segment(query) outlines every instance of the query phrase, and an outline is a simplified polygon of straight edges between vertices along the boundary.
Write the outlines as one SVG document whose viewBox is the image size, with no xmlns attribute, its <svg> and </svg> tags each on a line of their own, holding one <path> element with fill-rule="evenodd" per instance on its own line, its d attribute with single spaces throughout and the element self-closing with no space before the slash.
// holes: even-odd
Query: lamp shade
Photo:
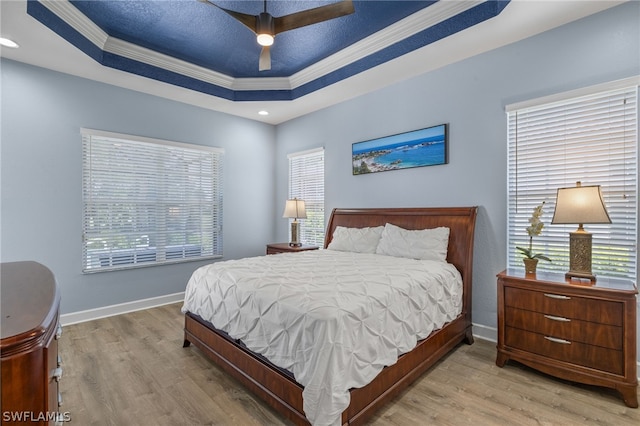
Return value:
<svg viewBox="0 0 640 426">
<path fill-rule="evenodd" d="M 603 201 L 601 191 L 599 185 L 589 186 L 581 186 L 581 182 L 577 182 L 577 187 L 559 188 L 557 191 L 557 196 L 554 214 L 551 224 L 589 224 L 612 223 Z"/>
<path fill-rule="evenodd" d="M 285 207 L 283 215 L 283 218 L 292 218 L 296 219 L 303 218 L 303 219 L 307 217 L 306 215 L 305 202 L 302 200 L 296 198 L 290 199 L 286 201 Z"/>
</svg>

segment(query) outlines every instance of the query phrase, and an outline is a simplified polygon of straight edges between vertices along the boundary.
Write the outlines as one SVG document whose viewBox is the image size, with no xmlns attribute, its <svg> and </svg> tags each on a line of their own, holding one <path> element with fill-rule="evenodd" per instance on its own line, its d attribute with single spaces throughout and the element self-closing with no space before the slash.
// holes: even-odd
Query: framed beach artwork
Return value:
<svg viewBox="0 0 640 426">
<path fill-rule="evenodd" d="M 448 160 L 448 123 L 435 126 L 352 144 L 352 161 L 353 175 L 357 175 L 392 170 L 447 164 Z"/>
</svg>

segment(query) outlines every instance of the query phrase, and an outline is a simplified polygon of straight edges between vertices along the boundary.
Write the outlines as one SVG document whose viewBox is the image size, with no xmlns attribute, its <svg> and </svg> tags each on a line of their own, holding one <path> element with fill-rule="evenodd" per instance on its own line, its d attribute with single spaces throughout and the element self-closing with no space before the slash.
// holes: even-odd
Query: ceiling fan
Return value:
<svg viewBox="0 0 640 426">
<path fill-rule="evenodd" d="M 274 36 L 282 32 L 318 23 L 351 14 L 355 11 L 352 0 L 345 0 L 332 4 L 310 9 L 279 17 L 274 17 L 267 12 L 267 1 L 264 0 L 264 11 L 258 15 L 251 15 L 226 9 L 219 6 L 209 0 L 198 0 L 204 3 L 211 5 L 223 11 L 231 16 L 247 27 L 257 35 L 257 41 L 262 47 L 259 59 L 259 71 L 271 70 L 270 46 L 274 43 Z"/>
</svg>

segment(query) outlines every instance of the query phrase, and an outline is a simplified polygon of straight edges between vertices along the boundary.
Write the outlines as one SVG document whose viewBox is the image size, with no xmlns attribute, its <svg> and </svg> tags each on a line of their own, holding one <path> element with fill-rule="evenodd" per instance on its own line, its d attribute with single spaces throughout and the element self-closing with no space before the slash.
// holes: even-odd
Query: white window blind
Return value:
<svg viewBox="0 0 640 426">
<path fill-rule="evenodd" d="M 527 247 L 529 240 L 526 229 L 534 207 L 545 201 L 542 219 L 545 225 L 540 235 L 533 238 L 533 253 L 543 253 L 552 259 L 551 263 L 543 261 L 538 262 L 538 269 L 566 272 L 569 268 L 569 233 L 577 230 L 577 225 L 551 225 L 557 189 L 561 187 L 574 187 L 579 180 L 584 185 L 601 185 L 603 198 L 613 224 L 603 225 L 585 224 L 585 229 L 593 235 L 592 268 L 595 275 L 626 277 L 635 280 L 637 264 L 637 127 L 637 84 L 628 87 L 597 91 L 580 96 L 518 109 L 508 109 L 508 266 L 522 268 L 522 255 L 515 250 L 516 245 Z"/>
<path fill-rule="evenodd" d="M 324 243 L 324 149 L 321 148 L 297 153 L 289 154 L 289 198 L 297 198 L 305 201 L 307 218 L 300 221 L 300 241 L 304 244 L 310 244 L 322 247 Z"/>
<path fill-rule="evenodd" d="M 83 163 L 82 187 L 83 191 L 83 272 L 88 273 L 218 257 L 222 256 L 222 149 L 152 139 L 86 129 L 82 129 Z"/>
</svg>

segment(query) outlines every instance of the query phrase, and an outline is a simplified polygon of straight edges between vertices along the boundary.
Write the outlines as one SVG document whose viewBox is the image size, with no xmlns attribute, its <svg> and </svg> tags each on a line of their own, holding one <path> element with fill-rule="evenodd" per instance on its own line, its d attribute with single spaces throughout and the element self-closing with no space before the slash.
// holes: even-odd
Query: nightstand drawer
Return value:
<svg viewBox="0 0 640 426">
<path fill-rule="evenodd" d="M 519 288 L 506 287 L 504 296 L 506 306 L 562 317 L 618 326 L 623 326 L 623 304 L 612 301 L 594 299 L 570 295 L 565 295 L 561 293 L 533 291 Z"/>
<path fill-rule="evenodd" d="M 531 311 L 507 307 L 505 310 L 505 325 L 511 327 L 532 332 L 587 344 L 599 346 L 612 349 L 622 350 L 623 346 L 623 333 L 621 327 L 567 318 Z"/>
<path fill-rule="evenodd" d="M 595 346 L 560 338 L 556 336 L 550 336 L 526 331 L 510 327 L 506 327 L 507 331 L 505 345 L 561 361 L 605 371 L 619 375 L 624 375 L 624 356 L 622 351 Z"/>
</svg>

